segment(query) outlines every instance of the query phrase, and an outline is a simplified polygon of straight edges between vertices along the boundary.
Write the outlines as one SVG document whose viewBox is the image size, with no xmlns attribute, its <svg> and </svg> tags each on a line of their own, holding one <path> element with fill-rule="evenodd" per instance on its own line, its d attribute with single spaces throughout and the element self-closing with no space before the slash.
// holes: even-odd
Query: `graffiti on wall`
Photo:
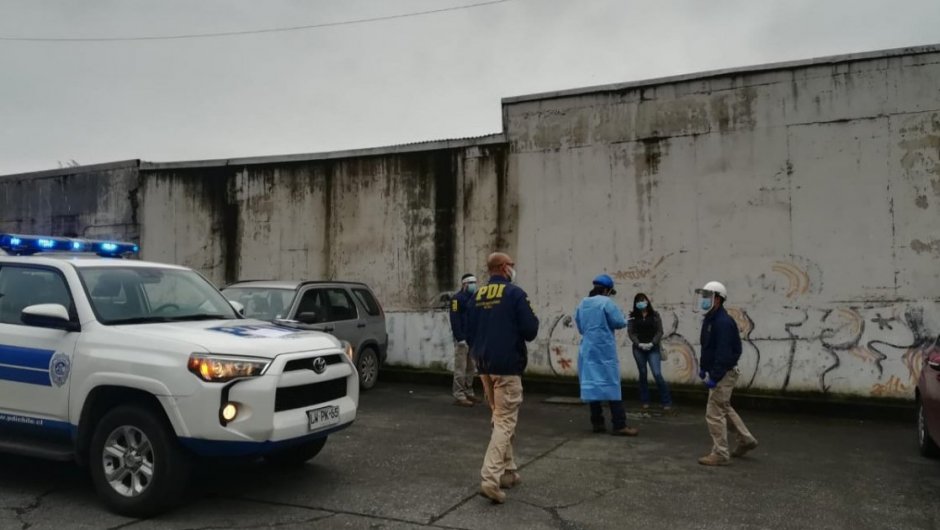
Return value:
<svg viewBox="0 0 940 530">
<path fill-rule="evenodd" d="M 664 331 L 661 345 L 664 375 L 673 382 L 692 383 L 699 381 L 698 372 L 697 337 L 694 342 L 679 332 L 680 314 L 678 310 L 668 310 L 660 312 L 664 324 Z M 577 375 L 577 361 L 580 338 L 571 315 L 557 314 L 549 320 L 550 324 L 546 344 L 549 367 L 553 375 L 570 376 Z M 732 308 L 729 312 L 738 324 L 742 336 L 743 356 L 748 355 L 760 360 L 760 350 L 751 340 L 750 336 L 754 327 L 753 322 L 744 310 Z M 629 379 L 635 379 L 637 375 L 632 354 L 632 344 L 625 330 L 616 333 L 622 375 Z M 760 362 L 754 362 L 755 367 L 748 376 L 747 386 L 752 386 L 756 374 L 756 367 Z"/>
<path fill-rule="evenodd" d="M 932 312 L 929 321 L 937 323 L 937 303 L 910 303 L 885 306 L 794 309 L 766 313 L 761 321 L 741 307 L 729 307 L 728 311 L 738 326 L 742 341 L 742 354 L 739 366 L 742 370 L 741 387 L 829 393 L 865 393 L 874 397 L 912 397 L 925 355 L 937 345 L 937 332 L 928 330 L 926 313 Z M 660 312 L 664 323 L 663 352 L 663 372 L 668 380 L 678 383 L 694 383 L 698 381 L 698 326 L 702 316 L 683 307 L 664 306 Z M 566 376 L 577 376 L 578 350 L 580 339 L 571 315 L 558 312 L 549 318 L 543 346 L 550 374 Z M 622 374 L 626 379 L 636 379 L 637 373 L 632 356 L 632 346 L 626 332 L 617 332 Z M 787 313 L 792 313 L 796 318 L 786 319 Z"/>
<path fill-rule="evenodd" d="M 805 259 L 791 257 L 786 260 L 767 260 L 764 270 L 748 278 L 748 284 L 760 294 L 758 303 L 729 304 L 728 311 L 738 326 L 742 342 L 740 387 L 789 392 L 845 393 L 875 397 L 912 398 L 925 356 L 937 346 L 940 332 L 940 300 L 840 303 L 818 302 L 823 277 L 816 265 Z M 390 361 L 417 366 L 448 366 L 452 361 L 452 347 L 446 313 L 429 311 L 410 313 L 405 319 L 390 317 Z M 530 372 L 572 377 L 577 375 L 580 336 L 573 321 L 574 307 L 551 306 L 537 310 L 542 324 L 539 338 L 530 347 Z M 664 327 L 662 344 L 664 377 L 673 383 L 698 384 L 699 331 L 702 315 L 683 304 L 658 304 Z M 664 276 L 663 259 L 621 270 L 620 277 L 651 283 Z M 619 331 L 616 335 L 623 379 L 635 380 L 638 375 L 627 331 Z M 396 350 L 405 350 L 400 360 Z"/>
</svg>

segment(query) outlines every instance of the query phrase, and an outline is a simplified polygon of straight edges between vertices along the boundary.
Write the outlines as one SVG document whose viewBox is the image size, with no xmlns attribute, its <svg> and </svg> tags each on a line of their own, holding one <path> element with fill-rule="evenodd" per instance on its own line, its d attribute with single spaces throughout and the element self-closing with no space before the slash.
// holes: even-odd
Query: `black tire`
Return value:
<svg viewBox="0 0 940 530">
<path fill-rule="evenodd" d="M 367 391 L 373 388 L 378 380 L 379 372 L 379 358 L 375 349 L 371 347 L 366 347 L 360 353 L 356 361 L 356 366 L 359 377 L 360 390 Z"/>
<path fill-rule="evenodd" d="M 143 405 L 122 405 L 111 410 L 102 417 L 95 428 L 89 450 L 88 460 L 92 479 L 99 496 L 113 512 L 129 517 L 142 518 L 154 516 L 174 506 L 182 497 L 192 468 L 190 456 L 180 445 L 171 427 L 158 413 Z M 127 448 L 122 458 L 116 457 L 113 451 L 123 446 Z M 115 485 L 109 480 L 106 467 L 110 468 Z M 119 491 L 119 487 L 129 489 L 139 489 L 139 492 Z M 145 477 L 148 464 L 151 476 L 145 480 L 138 480 Z M 116 480 L 123 472 L 127 478 L 121 481 Z M 105 454 L 106 445 L 112 449 L 112 453 Z M 149 442 L 150 451 L 146 449 L 145 441 Z M 129 465 L 127 458 L 134 458 Z M 140 466 L 134 471 L 134 464 Z"/>
<path fill-rule="evenodd" d="M 919 449 L 922 456 L 933 458 L 940 457 L 940 448 L 932 438 L 929 433 L 924 407 L 919 396 L 916 402 L 917 408 L 917 437 Z"/>
<path fill-rule="evenodd" d="M 302 465 L 317 456 L 321 451 L 325 445 L 328 437 L 323 437 L 306 443 L 263 456 L 267 463 L 279 467 L 293 467 Z"/>
</svg>

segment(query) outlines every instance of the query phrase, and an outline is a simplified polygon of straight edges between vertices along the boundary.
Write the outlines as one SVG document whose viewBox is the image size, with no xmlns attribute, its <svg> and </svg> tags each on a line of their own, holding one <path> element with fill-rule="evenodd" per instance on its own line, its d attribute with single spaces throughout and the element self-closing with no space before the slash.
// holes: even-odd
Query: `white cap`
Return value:
<svg viewBox="0 0 940 530">
<path fill-rule="evenodd" d="M 477 283 L 477 281 L 476 277 L 471 275 L 472 276 L 466 276 L 468 277 L 462 279 L 462 284 L 473 283 Z"/>
</svg>

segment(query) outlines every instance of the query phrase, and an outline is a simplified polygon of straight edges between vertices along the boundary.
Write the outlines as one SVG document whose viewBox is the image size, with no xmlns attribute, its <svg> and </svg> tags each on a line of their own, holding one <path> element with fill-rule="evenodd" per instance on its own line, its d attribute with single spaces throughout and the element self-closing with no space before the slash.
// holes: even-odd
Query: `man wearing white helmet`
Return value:
<svg viewBox="0 0 940 530">
<path fill-rule="evenodd" d="M 742 350 L 740 337 L 737 325 L 723 307 L 727 297 L 727 290 L 723 284 L 713 281 L 695 291 L 700 295 L 699 307 L 706 312 L 702 326 L 700 340 L 701 350 L 699 375 L 710 390 L 706 410 L 706 421 L 714 446 L 709 454 L 699 459 L 699 464 L 713 466 L 729 465 L 731 456 L 739 457 L 758 446 L 757 440 L 749 431 L 730 403 L 731 396 L 740 372 L 737 365 Z M 728 439 L 728 429 L 736 433 L 737 445 L 733 452 L 729 452 Z"/>
<path fill-rule="evenodd" d="M 470 273 L 462 275 L 461 288 L 453 297 L 451 303 L 450 319 L 455 345 L 455 355 L 452 390 L 455 405 L 469 407 L 480 401 L 474 394 L 473 383 L 475 375 L 475 369 L 469 355 L 469 348 L 467 340 L 467 312 L 477 289 L 477 278 Z"/>
</svg>

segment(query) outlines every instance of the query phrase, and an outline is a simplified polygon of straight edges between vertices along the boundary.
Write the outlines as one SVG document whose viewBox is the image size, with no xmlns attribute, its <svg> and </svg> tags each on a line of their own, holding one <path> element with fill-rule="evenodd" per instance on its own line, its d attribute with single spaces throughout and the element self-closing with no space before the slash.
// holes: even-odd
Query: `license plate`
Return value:
<svg viewBox="0 0 940 530">
<path fill-rule="evenodd" d="M 340 411 L 339 406 L 328 406 L 310 410 L 307 411 L 308 421 L 308 429 L 313 430 L 339 423 L 340 419 Z"/>
</svg>

